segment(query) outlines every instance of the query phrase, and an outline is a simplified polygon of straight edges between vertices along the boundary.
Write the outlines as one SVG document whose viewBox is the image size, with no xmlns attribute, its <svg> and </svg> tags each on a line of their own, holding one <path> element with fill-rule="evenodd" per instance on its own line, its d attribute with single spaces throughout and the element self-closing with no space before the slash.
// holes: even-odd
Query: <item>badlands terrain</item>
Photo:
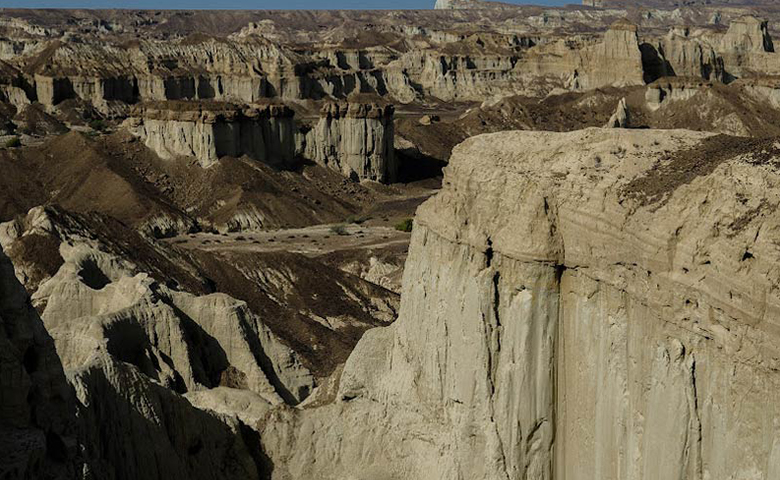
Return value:
<svg viewBox="0 0 780 480">
<path fill-rule="evenodd" d="M 554 8 L 462 0 L 439 0 L 427 11 L 244 11 L 0 10 L 0 479 L 533 480 L 774 480 L 780 478 L 780 144 L 780 53 L 775 51 L 780 8 L 771 1 L 584 0 L 583 4 Z"/>
</svg>

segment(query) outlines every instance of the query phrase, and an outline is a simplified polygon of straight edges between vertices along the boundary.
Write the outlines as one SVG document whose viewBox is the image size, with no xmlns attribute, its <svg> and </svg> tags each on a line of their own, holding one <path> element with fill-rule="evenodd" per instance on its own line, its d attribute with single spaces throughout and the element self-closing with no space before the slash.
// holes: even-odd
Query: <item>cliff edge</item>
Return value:
<svg viewBox="0 0 780 480">
<path fill-rule="evenodd" d="M 275 478 L 337 478 L 383 474 L 382 478 L 596 479 L 639 478 L 774 478 L 780 471 L 780 406 L 768 401 L 779 388 L 780 253 L 774 242 L 780 228 L 780 145 L 773 140 L 752 140 L 686 131 L 591 129 L 567 133 L 509 132 L 473 137 L 457 147 L 446 170 L 443 190 L 419 208 L 404 276 L 400 317 L 393 326 L 368 331 L 346 364 L 332 404 L 297 412 L 279 412 L 263 426 L 263 440 L 276 467 Z"/>
</svg>

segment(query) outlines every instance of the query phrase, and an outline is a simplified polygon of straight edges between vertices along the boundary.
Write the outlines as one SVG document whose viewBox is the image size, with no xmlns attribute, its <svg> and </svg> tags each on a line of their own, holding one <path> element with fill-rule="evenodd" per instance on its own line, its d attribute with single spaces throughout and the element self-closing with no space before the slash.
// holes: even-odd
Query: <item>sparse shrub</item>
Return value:
<svg viewBox="0 0 780 480">
<path fill-rule="evenodd" d="M 370 217 L 366 216 L 358 215 L 351 215 L 344 221 L 348 224 L 355 224 L 359 225 L 366 222 L 366 221 L 370 220 Z"/>
<path fill-rule="evenodd" d="M 6 141 L 5 143 L 5 147 L 8 148 L 13 148 L 20 147 L 21 145 L 21 141 L 19 137 L 18 136 L 14 136 Z"/>
<path fill-rule="evenodd" d="M 408 233 L 412 231 L 413 227 L 413 219 L 411 218 L 406 218 L 400 222 L 395 225 L 395 229 L 399 231 L 406 232 Z"/>
<path fill-rule="evenodd" d="M 96 131 L 101 132 L 105 130 L 107 126 L 105 122 L 101 119 L 95 119 L 90 121 L 88 125 L 92 130 Z"/>
<path fill-rule="evenodd" d="M 349 234 L 344 224 L 338 224 L 337 225 L 333 225 L 330 229 L 331 233 L 342 236 L 349 235 Z"/>
</svg>

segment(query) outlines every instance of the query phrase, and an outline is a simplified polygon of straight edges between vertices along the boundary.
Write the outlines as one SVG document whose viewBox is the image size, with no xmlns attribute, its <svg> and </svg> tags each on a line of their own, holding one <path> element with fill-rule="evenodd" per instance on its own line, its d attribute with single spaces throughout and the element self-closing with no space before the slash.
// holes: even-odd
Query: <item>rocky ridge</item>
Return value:
<svg viewBox="0 0 780 480">
<path fill-rule="evenodd" d="M 518 17 L 518 24 L 507 26 L 508 32 L 487 31 L 480 34 L 459 29 L 421 28 L 404 31 L 383 26 L 365 26 L 377 30 L 374 43 L 354 44 L 334 38 L 300 50 L 286 41 L 271 42 L 258 23 L 244 33 L 225 38 L 194 35 L 163 43 L 155 40 L 134 41 L 129 47 L 115 42 L 66 42 L 52 32 L 36 39 L 43 46 L 32 53 L 23 51 L 6 59 L 10 69 L 3 82 L 14 89 L 14 97 L 40 102 L 51 108 L 67 100 L 87 100 L 107 116 L 125 116 L 126 104 L 168 100 L 211 100 L 251 103 L 267 98 L 289 101 L 349 99 L 350 95 L 370 93 L 398 103 L 409 104 L 429 99 L 474 101 L 495 95 L 520 94 L 543 95 L 557 89 L 585 89 L 642 83 L 666 75 L 714 75 L 722 82 L 778 69 L 767 25 L 736 10 L 718 18 L 732 27 L 729 32 L 721 33 L 719 26 L 698 21 L 681 30 L 676 22 L 685 21 L 662 12 L 626 22 L 627 11 L 588 12 L 550 11 Z M 580 26 L 589 21 L 612 28 L 581 32 L 566 32 L 567 41 L 559 31 Z M 463 15 L 504 15 L 500 9 L 465 10 Z"/>
<path fill-rule="evenodd" d="M 145 476 L 185 475 L 194 478 L 209 478 L 215 475 L 227 478 L 257 478 L 257 468 L 240 435 L 237 422 L 195 409 L 173 392 L 152 381 L 131 364 L 120 362 L 98 349 L 88 353 L 89 343 L 82 345 L 86 360 L 81 368 L 67 369 L 68 381 L 61 361 L 62 350 L 49 335 L 47 328 L 31 305 L 26 292 L 14 275 L 14 267 L 2 253 L 2 327 L 5 353 L 0 371 L 3 388 L 2 446 L 4 454 L 0 460 L 0 470 L 6 478 L 112 478 L 136 478 L 142 471 Z M 138 443 L 129 432 L 138 432 Z"/>
</svg>

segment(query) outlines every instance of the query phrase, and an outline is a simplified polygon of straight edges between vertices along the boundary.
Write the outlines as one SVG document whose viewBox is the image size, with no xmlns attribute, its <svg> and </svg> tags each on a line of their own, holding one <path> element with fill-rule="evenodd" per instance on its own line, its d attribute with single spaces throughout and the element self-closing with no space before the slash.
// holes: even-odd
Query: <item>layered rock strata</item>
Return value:
<svg viewBox="0 0 780 480">
<path fill-rule="evenodd" d="M 780 227 L 774 208 L 780 197 L 779 149 L 773 140 L 753 141 L 693 132 L 592 129 L 568 133 L 512 132 L 474 137 L 457 147 L 447 168 L 443 191 L 419 208 L 404 277 L 400 317 L 393 326 L 367 332 L 346 364 L 334 404 L 298 412 L 279 412 L 262 426 L 264 442 L 275 462 L 274 478 L 487 478 L 491 479 L 772 478 L 780 471 L 780 407 L 768 401 L 780 386 L 777 320 L 780 302 L 776 289 L 780 261 L 773 240 Z"/>
<path fill-rule="evenodd" d="M 292 110 L 284 106 L 271 105 L 239 106 L 231 104 L 204 102 L 162 102 L 140 106 L 134 110 L 133 115 L 127 125 L 132 133 L 142 138 L 145 144 L 165 160 L 180 156 L 196 157 L 203 167 L 211 166 L 223 156 L 239 157 L 245 155 L 276 167 L 285 167 L 290 165 L 295 155 L 295 128 Z"/>
<path fill-rule="evenodd" d="M 166 41 L 136 40 L 128 46 L 120 42 L 72 41 L 54 36 L 35 40 L 41 44 L 7 59 L 23 76 L 27 101 L 39 101 L 51 109 L 66 100 L 88 101 L 106 116 L 122 116 L 122 106 L 143 102 L 173 100 L 207 100 L 254 103 L 270 97 L 285 100 L 347 100 L 355 94 L 370 93 L 397 103 L 412 103 L 423 99 L 480 101 L 489 96 L 517 94 L 543 96 L 557 89 L 575 90 L 648 83 L 664 75 L 696 76 L 725 82 L 759 73 L 780 73 L 780 65 L 765 21 L 744 14 L 742 9 L 712 12 L 707 10 L 649 11 L 640 20 L 643 32 L 640 43 L 636 25 L 620 18 L 631 11 L 582 9 L 530 11 L 505 5 L 467 1 L 439 2 L 438 7 L 460 10 L 431 12 L 425 26 L 403 27 L 363 23 L 367 35 L 356 42 L 339 30 L 325 40 L 321 30 L 304 32 L 307 19 L 286 30 L 270 20 L 252 23 L 223 39 L 198 35 Z M 503 25 L 499 30 L 474 32 L 468 17 L 482 25 Z M 712 27 L 712 23 L 730 25 L 726 33 Z M 514 18 L 504 18 L 512 11 L 518 12 Z M 583 30 L 583 24 L 597 27 Z"/>
<path fill-rule="evenodd" d="M 519 64 L 517 68 L 529 69 L 537 80 L 543 79 L 548 85 L 570 90 L 589 89 L 606 86 L 626 86 L 643 84 L 643 63 L 638 36 L 638 26 L 624 19 L 616 22 L 606 31 L 603 37 L 595 41 L 579 45 L 564 39 L 530 48 L 527 57 Z"/>
<path fill-rule="evenodd" d="M 323 107 L 319 121 L 305 136 L 303 149 L 305 157 L 339 172 L 348 177 L 357 180 L 371 180 L 386 183 L 390 183 L 396 179 L 398 167 L 394 153 L 394 129 L 393 120 L 394 108 L 390 106 L 379 106 L 375 104 L 363 104 L 355 103 L 343 104 L 329 103 Z"/>
<path fill-rule="evenodd" d="M 727 32 L 721 40 L 724 50 L 738 54 L 748 52 L 774 52 L 774 47 L 772 39 L 768 32 L 768 22 L 757 18 L 753 16 L 745 16 L 732 21 Z"/>
<path fill-rule="evenodd" d="M 604 35 L 603 41 L 594 46 L 583 49 L 580 60 L 581 64 L 575 71 L 576 81 L 580 87 L 588 89 L 603 85 L 622 86 L 643 84 L 643 70 L 641 53 L 639 48 L 638 31 L 638 26 L 626 20 L 621 20 L 611 25 Z M 585 72 L 584 78 L 579 78 L 580 72 Z"/>
</svg>

